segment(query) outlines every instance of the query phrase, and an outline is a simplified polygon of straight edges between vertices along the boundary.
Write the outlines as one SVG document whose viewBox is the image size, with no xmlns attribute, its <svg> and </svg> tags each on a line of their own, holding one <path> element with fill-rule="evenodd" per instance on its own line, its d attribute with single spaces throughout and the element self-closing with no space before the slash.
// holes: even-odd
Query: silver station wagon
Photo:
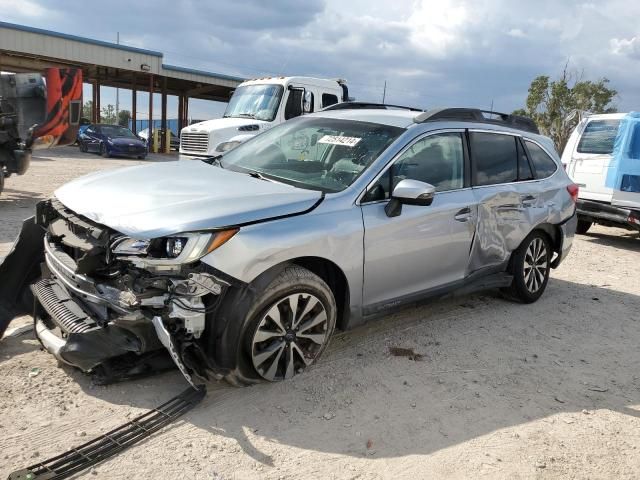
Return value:
<svg viewBox="0 0 640 480">
<path fill-rule="evenodd" d="M 576 225 L 576 201 L 578 190 L 565 173 L 551 141 L 540 135 L 530 119 L 463 108 L 418 111 L 375 104 L 345 103 L 278 125 L 220 157 L 146 165 L 100 172 L 81 177 L 57 189 L 54 197 L 38 204 L 36 215 L 26 221 L 13 249 L 0 266 L 0 331 L 17 315 L 33 312 L 36 332 L 44 347 L 62 362 L 78 367 L 104 384 L 176 366 L 192 384 L 208 378 L 226 379 L 235 385 L 289 379 L 319 359 L 335 329 L 347 329 L 399 307 L 446 294 L 496 288 L 522 304 L 536 301 L 546 288 L 551 268 L 557 267 L 570 250 Z"/>
</svg>

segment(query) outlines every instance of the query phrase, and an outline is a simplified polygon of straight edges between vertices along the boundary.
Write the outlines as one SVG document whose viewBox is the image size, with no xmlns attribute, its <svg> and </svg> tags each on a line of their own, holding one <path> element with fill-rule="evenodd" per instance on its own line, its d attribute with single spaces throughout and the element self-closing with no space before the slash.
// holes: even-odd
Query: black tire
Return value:
<svg viewBox="0 0 640 480">
<path fill-rule="evenodd" d="M 593 222 L 587 220 L 579 219 L 578 220 L 576 229 L 576 233 L 582 235 L 586 234 L 592 225 Z"/>
<path fill-rule="evenodd" d="M 2 164 L 0 164 L 0 192 L 1 194 L 4 188 L 5 177 L 3 169 L 4 168 Z"/>
<path fill-rule="evenodd" d="M 551 258 L 553 253 L 548 235 L 540 230 L 535 230 L 526 237 L 518 248 L 512 254 L 508 271 L 514 276 L 511 286 L 501 291 L 509 299 L 523 303 L 532 303 L 538 300 L 544 292 L 549 279 Z M 532 251 L 538 251 L 536 247 L 540 245 L 544 247 L 544 259 L 541 252 L 537 260 L 531 256 Z M 533 263 L 533 267 L 529 266 Z"/>
<path fill-rule="evenodd" d="M 110 155 L 106 146 L 104 143 L 101 143 L 100 148 L 100 155 L 105 158 L 109 158 L 110 156 Z"/>
<path fill-rule="evenodd" d="M 79 148 L 80 152 L 85 153 L 87 153 L 88 150 L 86 144 L 83 143 L 85 142 L 79 141 Z"/>
<path fill-rule="evenodd" d="M 137 158 L 141 160 L 144 160 L 146 157 L 146 155 L 139 155 Z"/>
<path fill-rule="evenodd" d="M 298 304 L 298 312 L 304 311 L 304 298 L 319 300 L 326 315 L 326 323 L 322 326 L 324 338 L 323 344 L 316 347 L 311 358 L 306 357 L 309 364 L 302 366 L 302 357 L 296 356 L 298 362 L 293 374 L 299 373 L 318 359 L 326 348 L 335 328 L 337 313 L 336 301 L 330 288 L 321 278 L 304 268 L 294 265 L 287 266 L 268 283 L 266 287 L 259 290 L 253 295 L 248 309 L 236 318 L 232 315 L 229 321 L 238 321 L 241 327 L 235 335 L 231 332 L 225 333 L 226 342 L 233 342 L 237 345 L 227 345 L 221 350 L 235 351 L 236 365 L 224 379 L 233 386 L 243 386 L 268 380 L 264 372 L 259 372 L 254 365 L 254 337 L 270 309 L 276 305 L 286 301 L 289 296 L 300 294 L 301 303 Z M 293 340 L 280 337 L 265 342 L 281 343 L 286 342 L 281 359 L 276 362 L 280 366 L 276 369 L 283 372 L 282 379 L 278 376 L 270 381 L 282 381 L 286 372 L 288 349 L 291 342 L 301 345 L 306 354 L 303 343 L 306 339 L 296 338 L 294 333 Z M 310 323 L 301 319 L 313 317 L 315 309 L 300 319 L 298 327 Z M 264 345 L 258 342 L 258 346 Z"/>
</svg>

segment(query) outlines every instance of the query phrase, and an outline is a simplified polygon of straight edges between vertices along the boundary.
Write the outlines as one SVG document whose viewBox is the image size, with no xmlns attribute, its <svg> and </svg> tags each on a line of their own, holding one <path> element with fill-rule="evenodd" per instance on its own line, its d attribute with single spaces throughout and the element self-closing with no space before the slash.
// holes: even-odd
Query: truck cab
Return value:
<svg viewBox="0 0 640 480">
<path fill-rule="evenodd" d="M 261 132 L 292 118 L 317 111 L 334 104 L 348 100 L 348 90 L 345 81 L 313 78 L 309 77 L 269 77 L 246 81 L 238 86 L 231 97 L 223 117 L 194 124 L 182 129 L 180 141 L 180 158 L 185 159 L 206 157 L 220 155 Z"/>
<path fill-rule="evenodd" d="M 577 203 L 578 219 L 578 233 L 585 233 L 593 223 L 636 230 L 640 230 L 640 113 L 613 113 L 607 114 L 590 115 L 581 120 L 571 135 L 563 152 L 562 161 L 569 175 L 579 187 L 579 198 Z"/>
</svg>

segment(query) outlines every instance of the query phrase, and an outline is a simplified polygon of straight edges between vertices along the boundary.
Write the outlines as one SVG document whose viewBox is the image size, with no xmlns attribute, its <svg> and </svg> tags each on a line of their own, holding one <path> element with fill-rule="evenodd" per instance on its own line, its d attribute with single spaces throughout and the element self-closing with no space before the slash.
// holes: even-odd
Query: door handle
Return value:
<svg viewBox="0 0 640 480">
<path fill-rule="evenodd" d="M 465 222 L 469 220 L 471 217 L 471 210 L 469 207 L 465 207 L 457 212 L 454 216 L 454 219 L 461 222 Z"/>
<path fill-rule="evenodd" d="M 535 203 L 537 199 L 535 196 L 531 195 L 526 195 L 521 197 L 521 202 L 523 205 L 524 206 L 531 206 Z"/>
</svg>

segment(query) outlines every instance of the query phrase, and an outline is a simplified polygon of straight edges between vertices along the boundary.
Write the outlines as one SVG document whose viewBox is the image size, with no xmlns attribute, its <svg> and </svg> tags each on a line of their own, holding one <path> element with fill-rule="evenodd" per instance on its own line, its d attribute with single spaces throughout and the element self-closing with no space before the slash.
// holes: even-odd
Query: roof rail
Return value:
<svg viewBox="0 0 640 480">
<path fill-rule="evenodd" d="M 499 125 L 539 134 L 538 127 L 532 119 L 522 116 L 472 108 L 439 108 L 426 111 L 418 115 L 414 119 L 414 123 L 421 123 L 429 121 L 444 120 L 466 121 Z"/>
<path fill-rule="evenodd" d="M 417 108 L 397 105 L 377 103 L 363 102 L 348 101 L 331 105 L 331 106 L 326 107 L 321 111 L 339 110 L 354 109 L 397 109 L 413 111 L 420 112 L 424 112 L 424 110 Z"/>
</svg>

